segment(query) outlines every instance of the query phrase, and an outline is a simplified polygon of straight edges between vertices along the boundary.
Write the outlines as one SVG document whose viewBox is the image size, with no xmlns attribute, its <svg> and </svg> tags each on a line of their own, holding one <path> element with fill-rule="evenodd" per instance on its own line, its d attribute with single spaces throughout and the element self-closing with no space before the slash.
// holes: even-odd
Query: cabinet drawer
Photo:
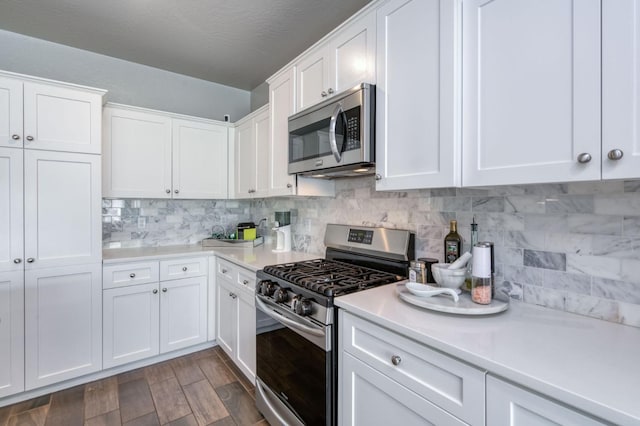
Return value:
<svg viewBox="0 0 640 426">
<path fill-rule="evenodd" d="M 485 380 L 485 372 L 414 341 L 341 310 L 341 330 L 340 337 L 343 350 L 347 352 L 438 406 L 469 424 L 484 424 Z"/>
<path fill-rule="evenodd" d="M 249 290 L 254 291 L 256 284 L 256 273 L 245 269 L 239 269 L 237 273 L 237 283 L 248 288 Z"/>
<path fill-rule="evenodd" d="M 207 257 L 199 257 L 197 258 L 184 258 L 160 261 L 160 281 L 185 278 L 206 275 L 207 271 Z"/>
<path fill-rule="evenodd" d="M 139 284 L 151 283 L 159 281 L 159 269 L 157 260 L 149 262 L 139 262 L 122 264 L 106 265 L 103 268 L 103 288 L 113 288 Z"/>
<path fill-rule="evenodd" d="M 235 282 L 235 278 L 237 274 L 238 267 L 232 263 L 222 260 L 219 257 L 217 260 L 217 275 L 225 278 L 230 282 Z"/>
</svg>

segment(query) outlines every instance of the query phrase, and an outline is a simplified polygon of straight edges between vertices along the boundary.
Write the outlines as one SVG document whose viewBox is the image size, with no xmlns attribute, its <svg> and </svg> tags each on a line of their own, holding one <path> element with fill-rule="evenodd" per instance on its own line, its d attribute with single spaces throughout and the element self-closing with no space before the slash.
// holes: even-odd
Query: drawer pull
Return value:
<svg viewBox="0 0 640 426">
<path fill-rule="evenodd" d="M 153 289 L 152 293 L 155 294 L 159 293 L 158 292 L 158 289 Z"/>
<path fill-rule="evenodd" d="M 225 274 L 229 271 L 228 270 L 224 268 L 221 270 L 223 274 Z"/>
<path fill-rule="evenodd" d="M 401 362 L 402 361 L 401 357 L 397 355 L 393 355 L 391 358 L 391 361 L 394 366 L 398 366 Z"/>
<path fill-rule="evenodd" d="M 249 281 L 247 280 L 243 280 L 243 284 L 246 285 L 250 284 L 249 283 Z"/>
<path fill-rule="evenodd" d="M 182 269 L 183 272 L 186 272 L 187 271 L 187 267 L 185 265 Z"/>
<path fill-rule="evenodd" d="M 135 278 L 136 274 L 134 273 L 132 273 L 128 276 L 130 276 L 130 278 Z"/>
<path fill-rule="evenodd" d="M 167 288 L 162 288 L 162 292 L 166 293 L 168 291 Z"/>
</svg>

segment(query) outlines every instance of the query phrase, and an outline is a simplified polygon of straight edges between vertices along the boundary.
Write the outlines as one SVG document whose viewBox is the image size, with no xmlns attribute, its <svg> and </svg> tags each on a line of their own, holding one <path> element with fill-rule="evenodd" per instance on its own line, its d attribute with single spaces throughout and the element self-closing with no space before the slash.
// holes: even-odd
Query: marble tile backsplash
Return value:
<svg viewBox="0 0 640 426">
<path fill-rule="evenodd" d="M 521 302 L 536 304 L 633 326 L 640 327 L 640 181 L 599 182 L 495 187 L 376 192 L 373 177 L 336 180 L 336 198 L 276 198 L 234 201 L 216 200 L 103 200 L 103 234 L 105 247 L 151 246 L 196 243 L 209 235 L 214 224 L 231 229 L 239 222 L 266 217 L 272 226 L 275 211 L 291 211 L 294 250 L 316 253 L 324 253 L 323 239 L 326 223 L 334 223 L 407 229 L 416 233 L 416 257 L 443 257 L 443 241 L 451 219 L 458 219 L 459 232 L 465 241 L 464 250 L 468 250 L 469 226 L 474 217 L 479 226 L 479 240 L 494 242 L 496 254 L 497 292 Z"/>
</svg>

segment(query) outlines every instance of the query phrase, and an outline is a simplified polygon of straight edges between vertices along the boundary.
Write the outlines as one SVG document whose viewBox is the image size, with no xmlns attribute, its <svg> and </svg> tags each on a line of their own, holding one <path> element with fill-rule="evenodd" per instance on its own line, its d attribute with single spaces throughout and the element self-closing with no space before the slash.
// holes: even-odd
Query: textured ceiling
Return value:
<svg viewBox="0 0 640 426">
<path fill-rule="evenodd" d="M 0 0 L 0 28 L 6 30 L 119 58 L 247 90 L 251 90 L 371 0 L 112 0 Z"/>
</svg>

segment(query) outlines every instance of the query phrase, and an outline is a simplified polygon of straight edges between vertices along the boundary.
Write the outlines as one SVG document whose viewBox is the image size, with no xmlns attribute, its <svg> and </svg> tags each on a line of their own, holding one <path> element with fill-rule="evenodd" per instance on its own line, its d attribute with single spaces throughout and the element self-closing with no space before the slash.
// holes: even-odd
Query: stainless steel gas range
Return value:
<svg viewBox="0 0 640 426">
<path fill-rule="evenodd" d="M 414 254 L 414 236 L 409 231 L 329 224 L 325 234 L 326 258 L 268 266 L 257 273 L 256 308 L 276 321 L 273 326 L 260 329 L 256 338 L 257 365 L 256 392 L 256 406 L 272 425 L 335 425 L 337 416 L 337 313 L 333 303 L 335 297 L 399 281 L 408 275 L 408 265 Z"/>
</svg>

